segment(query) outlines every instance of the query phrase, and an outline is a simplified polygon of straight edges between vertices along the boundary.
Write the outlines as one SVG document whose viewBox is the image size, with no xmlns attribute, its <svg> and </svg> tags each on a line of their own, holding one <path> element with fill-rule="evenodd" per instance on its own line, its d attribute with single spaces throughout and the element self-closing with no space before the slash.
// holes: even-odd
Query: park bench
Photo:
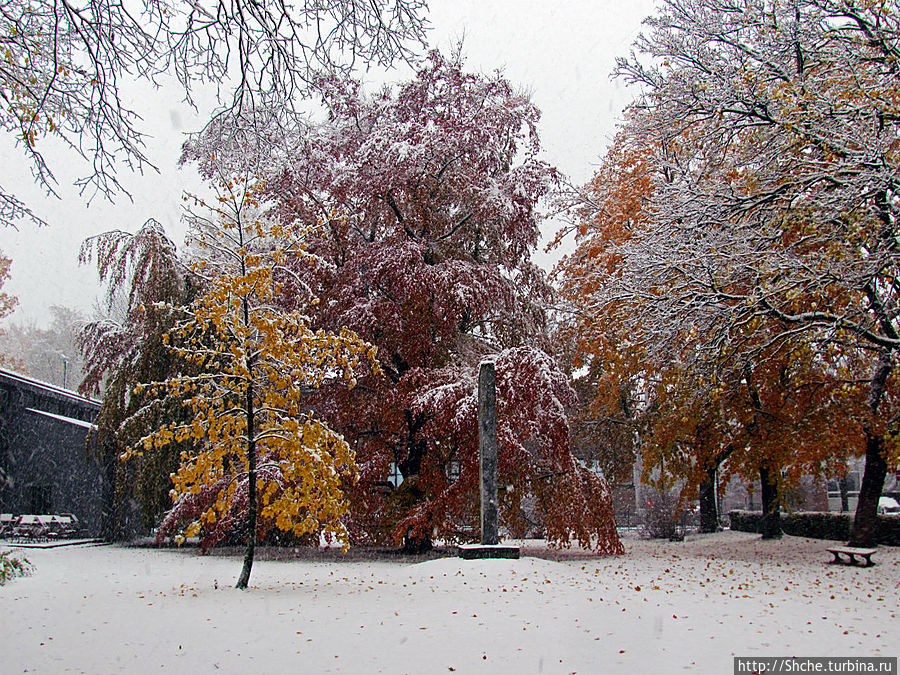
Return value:
<svg viewBox="0 0 900 675">
<path fill-rule="evenodd" d="M 875 564 L 871 560 L 871 556 L 875 553 L 876 549 L 870 549 L 851 547 L 835 547 L 826 549 L 835 556 L 831 564 L 846 562 L 841 556 L 848 556 L 847 564 L 857 564 L 857 557 L 866 562 L 861 566 L 867 567 Z"/>
<path fill-rule="evenodd" d="M 80 532 L 80 524 L 76 516 L 72 514 L 23 514 L 16 519 L 14 524 L 7 536 L 11 535 L 14 539 L 23 540 L 44 540 L 76 537 Z"/>
<path fill-rule="evenodd" d="M 31 514 L 24 514 L 18 517 L 13 530 L 13 538 L 20 540 L 29 540 L 46 539 L 49 528 L 48 522 L 44 516 Z"/>
</svg>

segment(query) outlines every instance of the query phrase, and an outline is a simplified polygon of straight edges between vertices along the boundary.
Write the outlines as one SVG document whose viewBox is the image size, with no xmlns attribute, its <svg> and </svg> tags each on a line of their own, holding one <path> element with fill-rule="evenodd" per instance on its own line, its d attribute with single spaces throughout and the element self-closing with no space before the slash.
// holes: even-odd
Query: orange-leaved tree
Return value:
<svg viewBox="0 0 900 675">
<path fill-rule="evenodd" d="M 767 343 L 773 331 L 764 327 L 755 327 L 740 352 L 721 354 L 717 360 L 699 359 L 689 343 L 682 353 L 685 358 L 657 369 L 651 405 L 646 412 L 642 449 L 645 469 L 656 468 L 656 477 L 670 485 L 682 482 L 682 499 L 699 494 L 701 502 L 701 526 L 705 532 L 716 529 L 714 485 L 725 485 L 736 476 L 751 484 L 761 481 L 764 537 L 780 537 L 780 507 L 791 505 L 806 476 L 825 478 L 838 474 L 849 453 L 861 446 L 863 434 L 860 420 L 865 417 L 860 374 L 864 366 L 852 351 L 795 336 L 793 340 Z"/>
<path fill-rule="evenodd" d="M 900 347 L 900 290 L 896 283 L 900 261 L 897 239 L 898 90 L 895 57 L 900 47 L 900 14 L 896 3 L 823 0 L 807 3 L 739 2 L 740 11 L 722 12 L 718 0 L 662 0 L 630 59 L 619 61 L 618 74 L 643 90 L 630 109 L 632 137 L 670 153 L 656 153 L 667 174 L 653 198 L 655 233 L 623 253 L 622 278 L 633 283 L 649 276 L 678 280 L 665 297 L 652 297 L 658 318 L 666 308 L 693 323 L 720 322 L 718 343 L 734 343 L 735 330 L 759 315 L 774 320 L 766 326 L 787 340 L 804 332 L 804 340 L 852 346 L 868 363 L 864 444 L 866 463 L 851 539 L 855 546 L 871 546 L 877 542 L 877 507 L 888 470 L 896 467 L 897 352 Z"/>
<path fill-rule="evenodd" d="M 701 508 L 715 507 L 710 491 L 716 469 L 727 459 L 722 484 L 736 474 L 751 482 L 761 477 L 767 512 L 774 514 L 804 473 L 820 474 L 833 470 L 860 439 L 862 355 L 824 330 L 795 331 L 780 318 L 747 310 L 746 290 L 763 271 L 741 269 L 717 249 L 718 233 L 710 224 L 707 247 L 679 266 L 669 262 L 684 249 L 659 220 L 660 192 L 670 179 L 669 158 L 694 141 L 691 129 L 665 143 L 646 140 L 629 124 L 616 140 L 594 180 L 583 193 L 577 215 L 576 250 L 560 263 L 557 273 L 573 314 L 568 328 L 576 346 L 575 366 L 586 365 L 595 385 L 590 414 L 599 424 L 628 425 L 640 436 L 645 478 L 665 487 L 681 482 L 684 496 L 702 490 Z M 715 529 L 716 515 L 712 511 L 705 520 L 707 529 Z M 697 172 L 695 178 L 700 185 L 709 179 Z M 804 218 L 798 209 L 793 220 Z"/>
<path fill-rule="evenodd" d="M 374 348 L 347 329 L 338 332 L 312 331 L 307 324 L 303 306 L 316 300 L 293 294 L 289 303 L 280 297 L 297 264 L 316 264 L 303 247 L 308 228 L 274 222 L 264 215 L 258 201 L 258 186 L 246 178 L 222 181 L 223 193 L 215 207 L 202 215 L 192 214 L 194 272 L 208 283 L 204 293 L 184 310 L 184 318 L 163 338 L 173 353 L 190 365 L 181 375 L 144 386 L 159 399 L 170 397 L 180 401 L 194 414 L 189 421 L 174 421 L 143 438 L 129 452 L 195 439 L 194 452 L 182 452 L 180 465 L 173 478 L 173 507 L 160 526 L 160 536 L 204 536 L 204 544 L 215 543 L 245 528 L 248 546 L 237 588 L 247 588 L 257 539 L 274 527 L 298 536 L 323 534 L 347 546 L 345 486 L 355 479 L 354 455 L 345 440 L 305 409 L 304 395 L 326 382 L 342 378 L 352 387 L 354 374 L 364 368 L 377 369 Z"/>
</svg>

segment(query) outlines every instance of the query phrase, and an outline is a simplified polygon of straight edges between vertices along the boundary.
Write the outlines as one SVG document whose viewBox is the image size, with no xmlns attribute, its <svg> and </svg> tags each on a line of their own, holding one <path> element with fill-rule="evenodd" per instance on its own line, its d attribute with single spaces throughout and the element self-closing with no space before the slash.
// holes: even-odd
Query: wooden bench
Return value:
<svg viewBox="0 0 900 675">
<path fill-rule="evenodd" d="M 835 556 L 831 564 L 840 563 L 845 563 L 841 555 L 846 555 L 848 559 L 847 564 L 857 564 L 857 557 L 866 561 L 861 565 L 865 567 L 875 565 L 871 560 L 871 556 L 875 553 L 876 549 L 870 549 L 850 547 L 836 547 L 826 549 Z"/>
</svg>

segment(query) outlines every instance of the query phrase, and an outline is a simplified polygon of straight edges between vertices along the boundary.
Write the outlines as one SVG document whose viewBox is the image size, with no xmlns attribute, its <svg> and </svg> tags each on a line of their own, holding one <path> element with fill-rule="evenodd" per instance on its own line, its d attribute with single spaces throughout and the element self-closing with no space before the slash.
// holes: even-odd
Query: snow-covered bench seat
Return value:
<svg viewBox="0 0 900 675">
<path fill-rule="evenodd" d="M 834 547 L 826 549 L 834 555 L 834 560 L 830 563 L 843 563 L 845 562 L 841 556 L 847 556 L 847 564 L 857 564 L 857 557 L 866 561 L 861 565 L 865 567 L 875 565 L 871 560 L 871 556 L 875 553 L 876 549 L 871 549 L 851 547 Z"/>
</svg>

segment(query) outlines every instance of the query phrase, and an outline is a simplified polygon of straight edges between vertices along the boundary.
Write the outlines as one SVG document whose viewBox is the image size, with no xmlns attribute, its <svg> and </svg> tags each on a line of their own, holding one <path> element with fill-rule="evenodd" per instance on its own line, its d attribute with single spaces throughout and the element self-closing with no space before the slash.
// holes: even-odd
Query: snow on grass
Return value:
<svg viewBox="0 0 900 675">
<path fill-rule="evenodd" d="M 529 541 L 520 560 L 464 560 L 453 557 L 418 562 L 385 556 L 375 559 L 304 554 L 289 560 L 257 560 L 248 592 L 232 589 L 241 566 L 239 556 L 198 556 L 194 550 L 129 549 L 118 547 L 69 547 L 23 551 L 37 568 L 33 577 L 16 579 L 1 589 L 3 672 L 370 673 L 465 673 L 732 672 L 732 656 L 897 656 L 895 628 L 900 598 L 900 548 L 879 548 L 872 569 L 828 564 L 827 542 L 788 537 L 771 543 L 751 534 L 726 532 L 689 538 L 684 542 L 627 540 L 625 557 L 596 557 L 581 551 L 554 552 Z"/>
</svg>

